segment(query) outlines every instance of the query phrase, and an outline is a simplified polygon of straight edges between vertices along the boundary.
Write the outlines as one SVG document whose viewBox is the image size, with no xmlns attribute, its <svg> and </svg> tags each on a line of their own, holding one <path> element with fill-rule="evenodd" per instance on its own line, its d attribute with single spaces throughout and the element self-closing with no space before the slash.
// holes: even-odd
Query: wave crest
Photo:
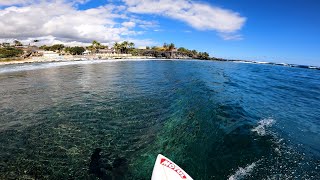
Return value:
<svg viewBox="0 0 320 180">
<path fill-rule="evenodd" d="M 258 122 L 258 126 L 250 130 L 253 132 L 255 132 L 260 136 L 265 136 L 266 134 L 266 129 L 267 127 L 271 127 L 275 122 L 275 120 L 271 118 L 266 118 L 268 119 L 263 119 Z"/>
<path fill-rule="evenodd" d="M 229 180 L 238 180 L 242 179 L 246 176 L 250 175 L 250 174 L 257 165 L 260 160 L 258 161 L 253 163 L 246 166 L 245 168 L 239 167 L 237 171 L 232 175 L 227 179 Z"/>
</svg>

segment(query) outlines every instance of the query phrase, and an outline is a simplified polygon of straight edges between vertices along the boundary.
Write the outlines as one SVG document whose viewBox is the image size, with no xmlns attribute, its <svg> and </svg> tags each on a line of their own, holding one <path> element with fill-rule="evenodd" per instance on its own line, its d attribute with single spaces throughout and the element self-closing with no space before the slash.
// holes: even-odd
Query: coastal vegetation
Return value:
<svg viewBox="0 0 320 180">
<path fill-rule="evenodd" d="M 62 44 L 56 44 L 52 46 L 50 46 L 44 45 L 39 47 L 40 49 L 48 51 L 56 51 L 60 52 L 66 47 Z"/>
<path fill-rule="evenodd" d="M 73 55 L 82 55 L 85 50 L 85 48 L 83 47 L 76 46 L 74 47 L 67 47 L 66 46 L 65 51 Z"/>
<path fill-rule="evenodd" d="M 15 48 L 16 47 L 2 47 L 4 48 L 0 48 L 0 58 L 7 58 L 18 57 L 22 55 L 23 54 L 23 50 Z"/>
<path fill-rule="evenodd" d="M 136 48 L 134 42 L 125 41 L 120 43 L 118 42 L 114 43 L 112 47 L 104 45 L 96 40 L 92 41 L 91 45 L 84 47 L 77 46 L 73 47 L 65 46 L 64 44 L 44 45 L 37 47 L 36 44 L 40 40 L 34 40 L 32 43 L 33 45 L 24 46 L 20 41 L 16 40 L 11 44 L 7 43 L 0 44 L 0 58 L 22 57 L 26 58 L 40 50 L 45 51 L 50 51 L 64 55 L 82 55 L 85 53 L 91 55 L 95 55 L 103 53 L 116 54 L 122 54 L 126 55 L 149 57 L 165 59 L 198 59 L 205 60 L 216 59 L 211 57 L 207 52 L 199 52 L 196 50 L 190 50 L 184 47 L 177 48 L 174 43 L 165 43 L 161 46 L 156 46 L 141 48 Z"/>
</svg>

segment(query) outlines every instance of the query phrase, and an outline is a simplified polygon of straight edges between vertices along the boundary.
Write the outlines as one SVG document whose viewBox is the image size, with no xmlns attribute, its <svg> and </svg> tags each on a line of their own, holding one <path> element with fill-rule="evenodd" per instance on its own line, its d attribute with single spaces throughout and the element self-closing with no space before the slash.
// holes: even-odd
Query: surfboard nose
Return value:
<svg viewBox="0 0 320 180">
<path fill-rule="evenodd" d="M 161 154 L 158 154 L 154 167 L 152 175 L 151 180 L 193 180 L 186 172 L 172 161 Z"/>
</svg>

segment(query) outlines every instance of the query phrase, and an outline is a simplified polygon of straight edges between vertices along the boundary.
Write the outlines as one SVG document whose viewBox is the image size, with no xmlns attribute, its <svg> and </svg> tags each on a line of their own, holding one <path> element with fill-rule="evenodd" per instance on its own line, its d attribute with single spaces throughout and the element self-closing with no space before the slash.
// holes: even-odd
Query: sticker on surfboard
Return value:
<svg viewBox="0 0 320 180">
<path fill-rule="evenodd" d="M 169 159 L 164 156 L 160 154 L 159 154 L 155 163 L 153 171 L 151 180 L 193 180 L 185 171 Z"/>
</svg>

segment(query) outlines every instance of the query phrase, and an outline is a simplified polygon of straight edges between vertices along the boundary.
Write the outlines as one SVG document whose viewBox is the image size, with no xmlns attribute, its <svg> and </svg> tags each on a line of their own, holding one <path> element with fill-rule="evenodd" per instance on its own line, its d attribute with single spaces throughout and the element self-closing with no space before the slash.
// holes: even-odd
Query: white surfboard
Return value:
<svg viewBox="0 0 320 180">
<path fill-rule="evenodd" d="M 160 154 L 159 154 L 155 163 L 152 175 L 151 180 L 193 180 L 186 172 L 173 162 L 171 160 Z"/>
</svg>

